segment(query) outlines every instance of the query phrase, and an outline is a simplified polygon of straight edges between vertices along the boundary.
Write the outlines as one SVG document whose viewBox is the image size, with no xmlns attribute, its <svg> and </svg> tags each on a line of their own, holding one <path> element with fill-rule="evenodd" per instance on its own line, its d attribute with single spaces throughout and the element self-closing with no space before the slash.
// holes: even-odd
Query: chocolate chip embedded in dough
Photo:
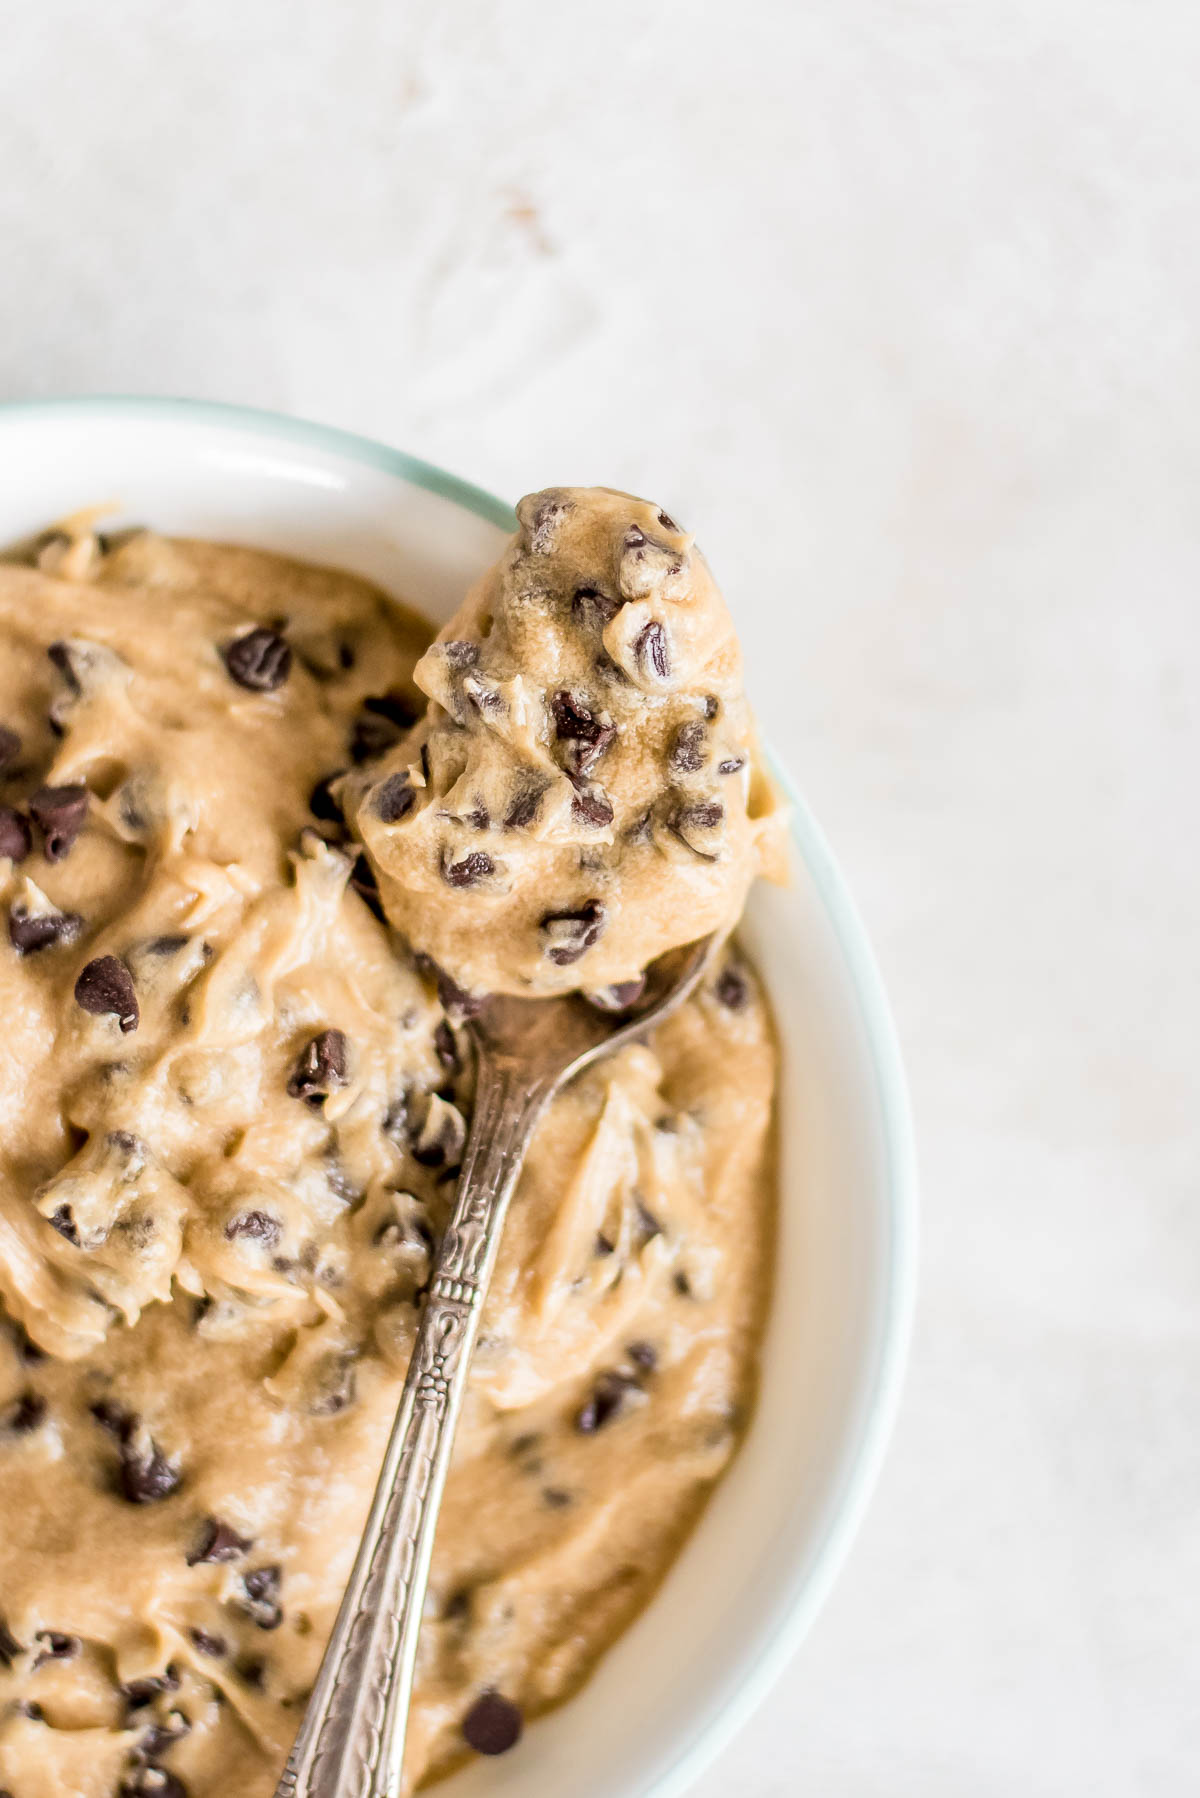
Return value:
<svg viewBox="0 0 1200 1798">
<path fill-rule="evenodd" d="M 189 1638 L 198 1652 L 211 1658 L 223 1657 L 228 1651 L 228 1644 L 224 1638 L 193 1626 L 188 1631 Z"/>
<path fill-rule="evenodd" d="M 523 1727 L 522 1713 L 516 1705 L 491 1689 L 487 1689 L 475 1701 L 462 1721 L 462 1733 L 469 1746 L 480 1754 L 492 1756 L 507 1752 L 520 1740 Z"/>
<path fill-rule="evenodd" d="M 374 815 L 384 824 L 393 824 L 399 822 L 411 812 L 416 804 L 417 797 L 406 772 L 397 772 L 388 776 L 372 791 L 371 802 Z"/>
<path fill-rule="evenodd" d="M 22 745 L 22 739 L 17 732 L 6 726 L 0 726 L 0 771 L 8 767 L 20 753 Z"/>
<path fill-rule="evenodd" d="M 465 640 L 449 640 L 440 645 L 441 653 L 450 667 L 461 669 L 475 666 L 479 659 L 479 645 Z"/>
<path fill-rule="evenodd" d="M 680 528 L 664 510 L 660 509 L 658 512 L 658 521 L 664 529 L 676 534 L 682 534 Z"/>
<path fill-rule="evenodd" d="M 75 844 L 87 814 L 89 796 L 87 786 L 80 784 L 69 784 L 58 786 L 42 786 L 29 800 L 29 810 L 44 835 L 43 852 L 47 861 L 58 862 L 65 858 Z"/>
<path fill-rule="evenodd" d="M 598 790 L 577 790 L 572 797 L 571 815 L 578 821 L 592 828 L 604 829 L 613 822 L 614 812 L 612 803 L 604 793 Z"/>
<path fill-rule="evenodd" d="M 547 958 L 557 966 L 568 966 L 579 960 L 601 935 L 607 921 L 607 909 L 601 900 L 591 899 L 577 910 L 544 914 L 540 925 Z"/>
<path fill-rule="evenodd" d="M 655 1371 L 658 1363 L 658 1354 L 653 1345 L 646 1341 L 637 1341 L 627 1345 L 626 1352 L 629 1358 L 638 1368 L 647 1373 Z"/>
<path fill-rule="evenodd" d="M 568 689 L 555 691 L 549 698 L 557 741 L 565 745 L 564 763 L 575 774 L 586 774 L 610 746 L 617 734 L 616 726 L 608 719 L 596 713 L 579 695 Z"/>
<path fill-rule="evenodd" d="M 75 982 L 74 994 L 76 1001 L 85 1012 L 97 1016 L 113 1015 L 117 1018 L 122 1033 L 130 1033 L 138 1027 L 140 1010 L 132 976 L 124 962 L 111 954 L 96 958 L 85 965 Z"/>
<path fill-rule="evenodd" d="M 234 1665 L 234 1670 L 240 1680 L 249 1688 L 260 1691 L 265 1689 L 266 1662 L 259 1656 L 240 1656 Z"/>
<path fill-rule="evenodd" d="M 362 701 L 364 710 L 389 722 L 401 733 L 411 728 L 417 721 L 418 712 L 404 695 L 394 692 L 369 696 Z"/>
<path fill-rule="evenodd" d="M 227 644 L 222 652 L 229 675 L 241 687 L 252 692 L 270 692 L 279 689 L 289 677 L 292 664 L 292 650 L 286 640 L 275 630 L 262 625 Z"/>
<path fill-rule="evenodd" d="M 11 1633 L 4 1619 L 0 1616 L 0 1666 L 7 1668 L 11 1667 L 15 1658 L 24 1652 L 24 1648 Z"/>
<path fill-rule="evenodd" d="M 670 753 L 670 765 L 676 770 L 682 772 L 695 772 L 702 768 L 706 759 L 707 732 L 703 720 L 690 720 L 681 725 L 676 734 Z"/>
<path fill-rule="evenodd" d="M 571 1494 L 563 1488 L 553 1487 L 545 1487 L 542 1492 L 542 1498 L 547 1507 L 553 1509 L 559 1509 L 569 1507 L 572 1502 Z"/>
<path fill-rule="evenodd" d="M 751 996 L 750 984 L 744 972 L 735 963 L 730 963 L 722 971 L 715 982 L 713 990 L 718 1002 L 731 1011 L 737 1012 L 745 1008 Z"/>
<path fill-rule="evenodd" d="M 278 1601 L 283 1569 L 277 1564 L 264 1566 L 244 1573 L 241 1580 L 243 1595 L 239 1603 L 260 1630 L 272 1631 L 280 1626 L 283 1620 L 283 1610 Z"/>
<path fill-rule="evenodd" d="M 75 941 L 82 932 L 83 920 L 78 913 L 54 911 L 42 914 L 31 914 L 19 903 L 12 907 L 9 918 L 9 938 L 19 955 L 25 956 L 39 952 L 47 948 Z"/>
<path fill-rule="evenodd" d="M 81 1642 L 77 1636 L 52 1630 L 43 1629 L 37 1632 L 34 1640 L 38 1650 L 33 1663 L 34 1670 L 50 1662 L 67 1662 L 77 1657 L 81 1650 Z"/>
<path fill-rule="evenodd" d="M 47 1221 L 55 1231 L 74 1246 L 79 1247 L 80 1240 L 73 1214 L 69 1205 L 63 1204 L 56 1208 Z"/>
<path fill-rule="evenodd" d="M 120 1690 L 128 1710 L 133 1711 L 144 1708 L 150 1704 L 161 1694 L 178 1690 L 180 1685 L 180 1675 L 175 1663 L 170 1663 L 161 1675 L 149 1675 L 122 1684 Z"/>
<path fill-rule="evenodd" d="M 282 1225 L 280 1220 L 261 1210 L 251 1210 L 236 1215 L 227 1222 L 224 1233 L 227 1240 L 233 1241 L 240 1238 L 261 1241 L 271 1247 L 281 1239 Z"/>
<path fill-rule="evenodd" d="M 575 590 L 572 603 L 572 613 L 577 623 L 584 629 L 599 635 L 625 603 L 621 598 L 611 596 L 592 586 L 582 586 Z"/>
<path fill-rule="evenodd" d="M 456 860 L 444 855 L 442 866 L 442 874 L 445 881 L 455 889 L 466 889 L 477 885 L 495 873 L 495 865 L 492 858 L 483 851 L 473 850 Z"/>
<path fill-rule="evenodd" d="M 365 853 L 360 853 L 353 864 L 350 876 L 349 884 L 381 923 L 387 923 L 380 898 L 375 874 Z"/>
<path fill-rule="evenodd" d="M 634 1205 L 637 1226 L 643 1243 L 663 1234 L 663 1226 L 656 1216 L 650 1211 L 641 1197 L 636 1195 Z"/>
<path fill-rule="evenodd" d="M 163 1454 L 147 1431 L 139 1428 L 121 1448 L 120 1483 L 123 1496 L 131 1504 L 142 1505 L 160 1502 L 175 1493 L 182 1483 L 182 1476 Z"/>
<path fill-rule="evenodd" d="M 516 513 L 524 541 L 530 552 L 537 556 L 552 553 L 563 519 L 575 509 L 575 502 L 560 489 L 548 489 L 524 497 L 518 502 Z"/>
<path fill-rule="evenodd" d="M 190 1720 L 179 1708 L 172 1708 L 164 1718 L 156 1718 L 148 1724 L 138 1741 L 135 1752 L 139 1760 L 148 1764 L 157 1763 L 162 1755 L 191 1732 L 192 1725 Z"/>
<path fill-rule="evenodd" d="M 335 770 L 318 781 L 314 786 L 309 797 L 309 809 L 313 816 L 323 821 L 335 823 L 340 825 L 345 823 L 343 807 L 331 790 L 331 785 L 340 779 L 345 770 Z"/>
<path fill-rule="evenodd" d="M 224 1563 L 236 1560 L 249 1552 L 253 1546 L 253 1540 L 243 1537 L 229 1525 L 214 1516 L 205 1520 L 195 1546 L 186 1556 L 187 1566 L 193 1566 L 203 1563 Z"/>
<path fill-rule="evenodd" d="M 602 1428 L 618 1414 L 635 1385 L 633 1381 L 617 1372 L 604 1372 L 597 1377 L 590 1396 L 574 1417 L 575 1427 L 581 1434 L 591 1434 Z"/>
<path fill-rule="evenodd" d="M 504 825 L 506 829 L 516 829 L 526 827 L 534 822 L 539 813 L 546 788 L 541 784 L 518 789 L 504 817 Z"/>
<path fill-rule="evenodd" d="M 455 1106 L 435 1095 L 431 1099 L 420 1131 L 412 1147 L 413 1158 L 421 1165 L 430 1168 L 457 1169 L 461 1164 L 466 1142 L 467 1130 L 464 1118 Z"/>
<path fill-rule="evenodd" d="M 724 818 L 724 805 L 718 801 L 707 801 L 680 808 L 674 815 L 674 823 L 678 829 L 690 828 L 706 830 L 716 828 Z"/>
<path fill-rule="evenodd" d="M 30 851 L 32 844 L 32 836 L 29 823 L 22 813 L 6 805 L 0 805 L 0 857 L 7 857 L 15 863 L 23 861 Z"/>
<path fill-rule="evenodd" d="M 47 1407 L 45 1397 L 28 1390 L 11 1402 L 0 1414 L 0 1431 L 18 1435 L 32 1434 L 40 1427 L 46 1417 Z"/>
<path fill-rule="evenodd" d="M 315 1036 L 304 1049 L 288 1082 L 287 1089 L 290 1096 L 300 1098 L 312 1105 L 321 1105 L 333 1089 L 346 1083 L 348 1063 L 346 1037 L 342 1031 L 328 1028 Z"/>
<path fill-rule="evenodd" d="M 599 1257 L 606 1257 L 614 1253 L 615 1245 L 611 1239 L 602 1232 L 597 1232 L 594 1243 L 594 1252 Z"/>
<path fill-rule="evenodd" d="M 637 662 L 644 676 L 665 682 L 670 678 L 671 667 L 669 646 L 666 632 L 662 624 L 656 620 L 650 620 L 635 640 L 634 651 Z"/>
</svg>

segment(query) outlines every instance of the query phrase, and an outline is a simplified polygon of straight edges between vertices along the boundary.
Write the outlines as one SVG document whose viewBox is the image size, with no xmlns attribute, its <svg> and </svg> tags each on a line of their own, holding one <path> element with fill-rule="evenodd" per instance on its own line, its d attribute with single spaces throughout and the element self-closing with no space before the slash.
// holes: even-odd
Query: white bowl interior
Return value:
<svg viewBox="0 0 1200 1798">
<path fill-rule="evenodd" d="M 891 1418 L 907 1330 L 914 1251 L 914 1190 L 903 1080 L 882 993 L 860 928 L 816 827 L 797 801 L 794 884 L 755 893 L 743 933 L 772 993 L 782 1045 L 780 1230 L 760 1401 L 746 1444 L 654 1602 L 572 1703 L 530 1730 L 517 1754 L 472 1765 L 442 1788 L 448 1798 L 520 1793 L 523 1798 L 629 1798 L 680 1791 L 744 1716 L 798 1640 L 828 1588 L 864 1505 Z M 261 545 L 355 569 L 442 620 L 502 539 L 503 507 L 434 472 L 369 444 L 287 421 L 182 403 L 83 402 L 77 405 L 0 408 L 0 543 L 12 541 L 85 504 L 112 499 L 122 521 Z"/>
</svg>

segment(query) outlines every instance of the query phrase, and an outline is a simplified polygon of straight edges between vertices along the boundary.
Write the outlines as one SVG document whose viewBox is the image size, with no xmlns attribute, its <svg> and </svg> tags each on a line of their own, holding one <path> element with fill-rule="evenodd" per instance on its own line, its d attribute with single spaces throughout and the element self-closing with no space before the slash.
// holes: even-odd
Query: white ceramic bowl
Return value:
<svg viewBox="0 0 1200 1798">
<path fill-rule="evenodd" d="M 529 1731 L 519 1750 L 504 1760 L 475 1763 L 443 1788 L 446 1798 L 664 1798 L 682 1792 L 749 1713 L 799 1642 L 830 1587 L 867 1502 L 895 1409 L 913 1299 L 916 1219 L 915 1177 L 905 1085 L 889 1012 L 870 949 L 831 854 L 802 802 L 794 795 L 795 882 L 790 890 L 759 889 L 750 906 L 744 934 L 770 988 L 783 1045 L 781 1211 L 774 1303 L 767 1334 L 760 1401 L 746 1444 L 653 1604 L 608 1656 L 579 1697 Z M 0 543 L 12 541 L 87 503 L 113 500 L 124 521 L 255 544 L 352 568 L 442 620 L 512 526 L 508 506 L 464 482 L 375 443 L 279 417 L 194 402 L 97 399 L 0 407 Z"/>
</svg>

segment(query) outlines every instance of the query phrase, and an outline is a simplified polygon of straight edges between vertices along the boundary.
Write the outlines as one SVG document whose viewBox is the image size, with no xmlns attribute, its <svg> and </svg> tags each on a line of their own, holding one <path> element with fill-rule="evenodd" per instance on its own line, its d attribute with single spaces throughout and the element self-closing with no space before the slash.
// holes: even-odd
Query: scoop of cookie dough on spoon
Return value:
<svg viewBox="0 0 1200 1798">
<path fill-rule="evenodd" d="M 653 504 L 613 490 L 557 488 L 525 497 L 517 508 L 520 529 L 416 666 L 414 679 L 432 701 L 425 716 L 386 759 L 348 779 L 345 802 L 376 872 L 383 904 L 393 924 L 466 990 L 532 995 L 633 988 L 648 963 L 667 950 L 734 924 L 755 875 L 778 871 L 779 811 L 743 691 L 740 649 L 724 602 L 690 535 Z"/>
</svg>

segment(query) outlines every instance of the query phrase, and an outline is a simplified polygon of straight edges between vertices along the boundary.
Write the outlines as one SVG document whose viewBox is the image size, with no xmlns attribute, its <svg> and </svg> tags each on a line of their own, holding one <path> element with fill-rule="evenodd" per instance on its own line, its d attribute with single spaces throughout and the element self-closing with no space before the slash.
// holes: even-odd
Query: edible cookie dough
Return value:
<svg viewBox="0 0 1200 1798">
<path fill-rule="evenodd" d="M 414 679 L 432 703 L 415 729 L 380 765 L 346 783 L 347 802 L 377 874 L 386 911 L 398 929 L 467 990 L 532 994 L 625 987 L 663 951 L 735 924 L 755 875 L 778 871 L 781 817 L 743 692 L 740 651 L 726 607 L 692 538 L 655 506 L 614 490 L 559 488 L 528 496 L 518 507 L 519 532 L 416 666 Z"/>
<path fill-rule="evenodd" d="M 133 533 L 106 540 L 79 518 L 0 569 L 0 1792 L 30 1798 L 270 1798 L 353 1561 L 465 1141 L 473 1078 L 455 993 L 383 925 L 376 890 L 341 812 L 347 770 L 385 765 L 424 704 L 412 677 L 430 631 L 363 581 L 257 552 Z M 405 1770 L 411 1788 L 471 1752 L 507 1747 L 525 1720 L 569 1695 L 652 1592 L 736 1446 L 752 1396 L 773 1209 L 769 1138 L 775 1050 L 755 975 L 731 950 L 680 1014 L 560 1095 L 539 1129 L 514 1204 L 484 1323 L 437 1542 Z M 670 779 L 735 783 L 718 761 L 750 753 L 726 662 L 704 660 L 718 712 L 706 719 L 702 764 Z M 728 799 L 730 889 L 735 908 L 753 827 L 747 805 Z M 615 690 L 602 709 L 617 725 L 633 716 Z"/>
</svg>

